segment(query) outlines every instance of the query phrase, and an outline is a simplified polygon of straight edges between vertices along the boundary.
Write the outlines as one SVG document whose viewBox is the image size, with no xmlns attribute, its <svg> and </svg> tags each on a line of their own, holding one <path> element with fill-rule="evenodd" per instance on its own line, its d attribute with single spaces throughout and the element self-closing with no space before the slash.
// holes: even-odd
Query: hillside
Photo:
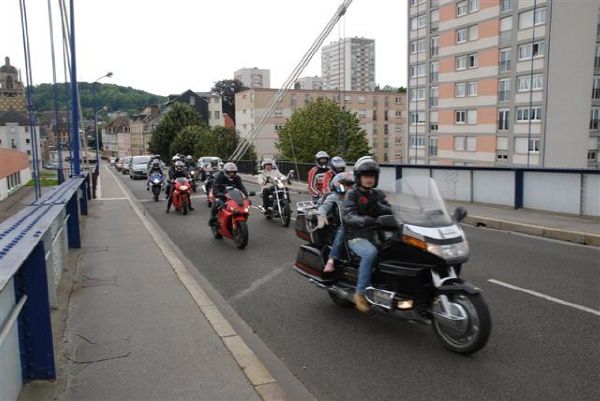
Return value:
<svg viewBox="0 0 600 401">
<path fill-rule="evenodd" d="M 161 104 L 165 102 L 166 98 L 140 90 L 113 84 L 106 84 L 98 83 L 96 90 L 96 102 L 98 108 L 107 107 L 110 112 L 121 111 L 131 113 L 135 112 L 140 108 L 153 104 Z M 54 104 L 51 84 L 42 84 L 34 87 L 34 99 L 36 112 L 54 111 Z M 92 93 L 92 83 L 80 82 L 79 86 L 81 105 L 84 117 L 88 118 L 92 118 L 93 114 Z M 65 99 L 67 94 L 66 89 L 70 95 L 70 85 L 62 83 L 57 85 L 59 108 L 63 111 L 66 107 Z"/>
</svg>

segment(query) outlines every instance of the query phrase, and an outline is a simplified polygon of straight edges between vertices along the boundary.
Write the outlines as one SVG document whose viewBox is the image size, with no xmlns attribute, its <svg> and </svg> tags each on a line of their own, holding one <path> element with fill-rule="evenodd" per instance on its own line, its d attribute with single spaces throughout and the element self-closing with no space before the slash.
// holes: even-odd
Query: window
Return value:
<svg viewBox="0 0 600 401">
<path fill-rule="evenodd" d="M 274 117 L 281 117 L 283 116 L 283 112 L 282 108 L 276 108 L 274 111 Z"/>
<path fill-rule="evenodd" d="M 508 109 L 500 109 L 498 112 L 498 130 L 503 131 L 504 131 L 509 129 L 509 115 L 510 113 Z"/>
<path fill-rule="evenodd" d="M 413 78 L 421 77 L 425 75 L 425 65 L 423 64 L 420 64 L 416 65 L 410 66 L 410 77 Z"/>
<path fill-rule="evenodd" d="M 468 0 L 468 12 L 471 13 L 479 10 L 479 0 Z"/>
<path fill-rule="evenodd" d="M 463 136 L 455 136 L 454 139 L 454 145 L 453 147 L 455 151 L 464 151 L 465 149 L 465 137 Z"/>
<path fill-rule="evenodd" d="M 537 121 L 541 121 L 542 115 L 542 110 L 541 106 L 534 106 L 530 108 L 528 107 L 518 107 L 517 112 L 516 121 L 518 122 Z"/>
<path fill-rule="evenodd" d="M 471 82 L 467 82 L 467 96 L 477 96 L 478 90 L 478 82 L 476 81 L 469 81 Z"/>
<path fill-rule="evenodd" d="M 528 138 L 515 138 L 514 147 L 514 151 L 518 154 L 535 153 L 539 153 L 540 147 L 540 138 L 530 138 L 528 141 Z"/>
<path fill-rule="evenodd" d="M 214 112 L 215 118 L 216 119 L 218 119 L 216 120 L 220 119 L 220 110 L 219 112 L 218 110 Z"/>
<path fill-rule="evenodd" d="M 429 114 L 430 127 L 430 131 L 434 132 L 438 130 L 438 112 L 436 111 L 430 111 Z"/>
<path fill-rule="evenodd" d="M 365 104 L 366 102 L 366 96 L 362 95 L 359 95 L 358 98 L 358 103 L 361 104 Z"/>
<path fill-rule="evenodd" d="M 592 109 L 591 111 L 590 126 L 590 130 L 598 130 L 599 128 L 600 113 L 600 109 Z"/>
<path fill-rule="evenodd" d="M 479 37 L 479 29 L 478 25 L 474 25 L 469 27 L 458 29 L 456 31 L 456 44 L 464 43 L 468 41 L 476 41 Z"/>
<path fill-rule="evenodd" d="M 424 52 L 424 40 L 417 40 L 419 41 L 415 41 L 411 42 L 411 53 L 414 54 Z"/>
<path fill-rule="evenodd" d="M 401 104 L 402 102 L 402 98 L 400 97 L 395 97 L 395 104 Z"/>
<path fill-rule="evenodd" d="M 595 75 L 593 79 L 592 96 L 592 100 L 600 100 L 600 77 L 599 75 Z"/>
<path fill-rule="evenodd" d="M 532 77 L 531 75 L 519 76 L 517 79 L 517 92 L 526 92 L 531 90 L 534 91 L 543 89 L 543 74 L 534 74 Z"/>
<path fill-rule="evenodd" d="M 472 136 L 454 136 L 454 151 L 467 151 L 472 152 L 476 151 L 476 137 Z"/>
<path fill-rule="evenodd" d="M 429 140 L 429 145 L 428 152 L 430 156 L 437 156 L 438 152 L 438 137 L 430 137 Z"/>
<path fill-rule="evenodd" d="M 587 159 L 589 162 L 593 162 L 597 160 L 597 151 L 588 151 L 587 155 Z"/>
<path fill-rule="evenodd" d="M 439 90 L 437 86 L 435 86 L 430 88 L 430 105 L 431 107 L 435 107 L 439 105 L 438 104 Z"/>
<path fill-rule="evenodd" d="M 498 82 L 498 100 L 501 101 L 505 101 L 509 100 L 510 96 L 510 80 L 511 79 L 508 78 L 504 79 L 500 79 Z"/>
<path fill-rule="evenodd" d="M 501 72 L 505 72 L 510 71 L 511 67 L 511 51 L 510 47 L 505 49 L 501 49 L 499 55 L 499 64 L 500 62 L 499 68 Z"/>
<path fill-rule="evenodd" d="M 519 13 L 519 29 L 526 29 L 530 28 L 534 25 L 540 25 L 545 24 L 546 20 L 546 7 L 541 7 L 534 10 L 530 10 L 523 12 Z"/>
<path fill-rule="evenodd" d="M 358 110 L 357 114 L 359 118 L 366 118 L 367 116 L 367 110 L 365 109 L 362 109 Z"/>
<path fill-rule="evenodd" d="M 456 43 L 458 44 L 462 43 L 467 42 L 467 28 L 462 28 L 464 29 L 460 29 L 456 30 Z"/>
<path fill-rule="evenodd" d="M 415 6 L 419 4 L 422 4 L 426 2 L 426 0 L 410 0 L 410 2 L 411 6 Z"/>
<path fill-rule="evenodd" d="M 431 38 L 431 45 L 430 50 L 431 56 L 437 56 L 439 53 L 439 37 L 437 36 Z"/>
<path fill-rule="evenodd" d="M 431 11 L 430 17 L 430 21 L 431 23 L 438 22 L 439 20 L 439 10 L 433 10 L 435 11 Z"/>
<path fill-rule="evenodd" d="M 411 30 L 416 30 L 420 28 L 422 28 L 426 26 L 426 17 L 423 13 L 423 15 L 418 16 L 411 19 Z"/>
<path fill-rule="evenodd" d="M 466 69 L 467 64 L 466 57 L 467 56 L 460 56 L 456 57 L 456 70 L 462 70 Z"/>
<path fill-rule="evenodd" d="M 477 110 L 467 110 L 467 124 L 476 124 L 477 122 Z"/>
<path fill-rule="evenodd" d="M 468 3 L 466 0 L 458 3 L 457 4 L 457 9 L 456 14 L 458 17 L 466 15 L 468 12 Z"/>
<path fill-rule="evenodd" d="M 468 28 L 468 40 L 470 41 L 474 41 L 478 39 L 479 37 L 479 29 L 478 25 L 473 25 Z"/>
<path fill-rule="evenodd" d="M 465 97 L 466 95 L 466 83 L 462 82 L 460 82 L 455 84 L 455 97 Z"/>
<path fill-rule="evenodd" d="M 425 98 L 425 88 L 418 88 L 416 89 L 414 88 L 410 90 L 410 98 L 412 102 L 424 100 Z"/>
<path fill-rule="evenodd" d="M 400 118 L 402 115 L 402 111 L 396 110 L 395 113 L 395 117 Z"/>
<path fill-rule="evenodd" d="M 502 150 L 504 151 L 508 150 L 509 143 L 508 141 L 508 137 L 497 137 L 497 150 Z"/>
<path fill-rule="evenodd" d="M 510 17 L 506 17 L 501 19 L 500 22 L 500 31 L 503 32 L 509 31 L 512 30 L 512 26 L 513 18 L 511 15 Z"/>
<path fill-rule="evenodd" d="M 196 101 L 195 97 L 191 96 L 189 98 L 189 104 L 192 106 L 196 105 L 195 104 L 195 99 Z"/>
<path fill-rule="evenodd" d="M 384 121 L 388 121 L 389 119 L 389 112 L 390 111 L 386 110 L 384 112 Z M 387 128 L 387 125 L 386 126 Z"/>
<path fill-rule="evenodd" d="M 475 152 L 476 150 L 476 140 L 477 138 L 473 136 L 468 136 L 470 137 L 466 137 L 466 150 L 471 152 Z"/>
<path fill-rule="evenodd" d="M 512 8 L 512 0 L 501 0 L 500 3 L 500 8 L 501 12 L 510 11 Z"/>
<path fill-rule="evenodd" d="M 424 148 L 425 146 L 425 137 L 421 136 L 411 136 L 410 139 L 410 147 L 413 148 L 417 147 L 418 148 Z"/>
<path fill-rule="evenodd" d="M 470 68 L 476 68 L 478 65 L 478 57 L 477 53 L 473 53 L 475 54 L 471 54 L 467 55 L 467 67 Z"/>
<path fill-rule="evenodd" d="M 282 126 L 283 125 L 275 125 L 274 128 L 276 132 L 279 132 L 281 130 Z"/>
<path fill-rule="evenodd" d="M 431 62 L 430 67 L 430 82 L 434 83 L 438 81 L 439 63 L 439 62 L 435 61 L 437 62 Z"/>
<path fill-rule="evenodd" d="M 465 124 L 466 120 L 466 114 L 467 114 L 466 110 L 458 110 L 456 111 L 455 112 L 455 123 L 458 124 Z"/>
<path fill-rule="evenodd" d="M 594 67 L 596 68 L 600 68 L 600 46 L 596 46 L 595 56 L 594 63 Z"/>
<path fill-rule="evenodd" d="M 536 42 L 519 45 L 518 50 L 519 60 L 525 60 L 533 58 L 542 57 L 544 54 L 544 41 L 538 41 Z"/>
<path fill-rule="evenodd" d="M 424 111 L 420 111 L 418 112 L 412 112 L 410 113 L 410 117 L 411 125 L 424 125 L 425 123 L 425 113 Z"/>
<path fill-rule="evenodd" d="M 30 139 L 28 138 L 26 138 L 26 144 L 29 144 L 30 143 Z"/>
</svg>

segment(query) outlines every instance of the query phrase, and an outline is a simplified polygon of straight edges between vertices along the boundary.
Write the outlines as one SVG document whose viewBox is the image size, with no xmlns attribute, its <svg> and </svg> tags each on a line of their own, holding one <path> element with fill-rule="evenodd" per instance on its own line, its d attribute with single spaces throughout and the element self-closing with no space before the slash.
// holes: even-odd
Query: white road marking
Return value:
<svg viewBox="0 0 600 401">
<path fill-rule="evenodd" d="M 287 267 L 282 266 L 270 272 L 264 276 L 252 282 L 249 287 L 243 290 L 228 300 L 231 303 L 236 301 L 244 297 L 249 295 L 256 290 L 261 286 L 277 276 L 283 272 Z"/>
<path fill-rule="evenodd" d="M 569 302 L 550 296 L 531 290 L 512 285 L 498 280 L 492 279 L 486 280 L 491 283 L 506 287 L 511 289 L 529 294 L 550 301 L 563 305 L 567 306 L 599 316 L 600 316 L 600 311 L 587 307 Z"/>
<path fill-rule="evenodd" d="M 122 200 L 127 200 L 127 198 L 125 197 L 112 197 L 108 198 L 98 198 L 98 200 L 105 201 Z"/>
</svg>

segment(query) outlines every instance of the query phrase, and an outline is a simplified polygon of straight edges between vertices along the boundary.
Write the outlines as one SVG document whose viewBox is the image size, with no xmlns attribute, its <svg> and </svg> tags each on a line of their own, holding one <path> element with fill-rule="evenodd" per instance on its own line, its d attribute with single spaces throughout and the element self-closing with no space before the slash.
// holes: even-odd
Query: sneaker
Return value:
<svg viewBox="0 0 600 401">
<path fill-rule="evenodd" d="M 326 273 L 331 273 L 335 271 L 335 260 L 330 258 L 325 265 L 323 272 Z"/>
<path fill-rule="evenodd" d="M 370 305 L 364 295 L 357 292 L 354 296 L 354 300 L 355 306 L 357 310 L 363 313 L 367 313 L 371 310 Z"/>
<path fill-rule="evenodd" d="M 208 221 L 208 226 L 211 227 L 214 225 L 215 219 L 211 217 Z"/>
</svg>

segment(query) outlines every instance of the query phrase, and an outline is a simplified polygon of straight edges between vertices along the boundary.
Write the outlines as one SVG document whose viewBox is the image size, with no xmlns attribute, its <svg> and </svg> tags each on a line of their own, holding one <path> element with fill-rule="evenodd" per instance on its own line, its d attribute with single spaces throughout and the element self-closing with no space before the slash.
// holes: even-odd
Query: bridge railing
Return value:
<svg viewBox="0 0 600 401">
<path fill-rule="evenodd" d="M 57 288 L 62 272 L 66 269 L 68 248 L 81 248 L 79 216 L 87 214 L 90 178 L 88 173 L 85 176 L 69 178 L 63 183 L 1 224 L 0 229 L 0 400 L 16 400 L 25 381 L 54 379 L 56 375 L 50 309 L 57 307 Z"/>
</svg>

